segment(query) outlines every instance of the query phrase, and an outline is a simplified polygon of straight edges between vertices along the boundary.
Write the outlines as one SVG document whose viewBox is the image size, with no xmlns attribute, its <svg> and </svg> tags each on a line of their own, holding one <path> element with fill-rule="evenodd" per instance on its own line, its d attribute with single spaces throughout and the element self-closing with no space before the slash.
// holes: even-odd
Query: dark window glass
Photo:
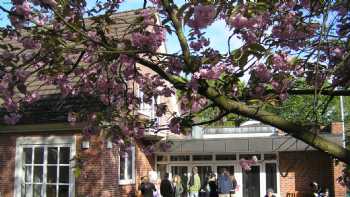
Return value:
<svg viewBox="0 0 350 197">
<path fill-rule="evenodd" d="M 24 154 L 24 158 L 25 164 L 31 164 L 32 162 L 32 148 L 24 148 L 23 150 Z"/>
<path fill-rule="evenodd" d="M 252 159 L 253 156 L 256 156 L 258 160 L 261 160 L 261 155 L 259 154 L 240 154 L 239 157 L 239 159 L 244 159 L 248 160 Z"/>
<path fill-rule="evenodd" d="M 220 161 L 231 160 L 236 160 L 236 155 L 231 155 L 225 154 L 227 155 L 224 154 L 222 155 L 216 155 L 216 160 Z"/>
<path fill-rule="evenodd" d="M 59 173 L 59 182 L 62 183 L 69 183 L 69 166 L 60 166 Z"/>
<path fill-rule="evenodd" d="M 25 169 L 25 182 L 31 182 L 32 172 L 32 166 L 26 166 Z"/>
<path fill-rule="evenodd" d="M 56 185 L 47 185 L 46 192 L 46 197 L 56 197 L 56 193 L 57 193 L 56 189 Z"/>
<path fill-rule="evenodd" d="M 264 154 L 264 160 L 276 160 L 277 159 L 276 154 Z"/>
<path fill-rule="evenodd" d="M 64 185 L 60 185 L 59 188 L 59 195 L 57 196 L 62 197 L 69 197 L 69 186 Z"/>
<path fill-rule="evenodd" d="M 49 147 L 48 150 L 48 164 L 57 164 L 58 148 L 56 147 Z"/>
<path fill-rule="evenodd" d="M 123 180 L 125 179 L 125 161 L 126 157 L 121 156 L 120 159 L 120 179 Z"/>
<path fill-rule="evenodd" d="M 157 157 L 157 161 L 167 161 L 167 156 L 159 155 Z"/>
<path fill-rule="evenodd" d="M 36 183 L 42 183 L 43 181 L 43 166 L 34 166 L 34 178 L 33 182 Z"/>
<path fill-rule="evenodd" d="M 70 148 L 68 147 L 61 147 L 60 150 L 60 164 L 69 164 L 70 156 Z"/>
<path fill-rule="evenodd" d="M 34 150 L 34 164 L 43 164 L 44 152 L 44 148 L 42 147 L 36 147 Z"/>
<path fill-rule="evenodd" d="M 171 157 L 170 155 L 170 160 L 173 161 L 189 161 L 190 160 L 190 156 L 188 155 L 172 155 Z"/>
<path fill-rule="evenodd" d="M 33 197 L 41 197 L 42 195 L 41 194 L 42 188 L 42 184 L 34 184 L 33 187 Z"/>
<path fill-rule="evenodd" d="M 211 155 L 193 155 L 193 161 L 204 161 L 213 160 L 213 156 Z"/>
<path fill-rule="evenodd" d="M 270 189 L 269 188 L 273 189 L 276 194 L 277 191 L 277 176 L 276 172 L 277 170 L 276 163 L 266 163 L 266 189 Z"/>
<path fill-rule="evenodd" d="M 48 166 L 47 169 L 47 183 L 56 183 L 57 181 L 57 167 L 55 166 Z"/>
<path fill-rule="evenodd" d="M 127 170 L 128 174 L 127 179 L 132 179 L 132 152 L 130 152 L 129 154 L 128 152 L 127 165 Z"/>
</svg>

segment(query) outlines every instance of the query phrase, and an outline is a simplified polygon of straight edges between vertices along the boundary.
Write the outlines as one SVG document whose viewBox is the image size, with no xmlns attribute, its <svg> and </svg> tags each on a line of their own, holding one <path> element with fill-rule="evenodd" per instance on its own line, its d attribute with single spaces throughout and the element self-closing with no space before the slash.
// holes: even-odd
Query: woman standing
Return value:
<svg viewBox="0 0 350 197">
<path fill-rule="evenodd" d="M 209 192 L 209 196 L 212 197 L 218 197 L 217 187 L 217 183 L 216 176 L 213 172 L 209 178 L 208 182 L 210 191 Z"/>
<path fill-rule="evenodd" d="M 181 197 L 184 190 L 183 191 L 183 187 L 181 181 L 181 177 L 178 175 L 177 174 L 174 178 L 174 187 L 175 187 L 174 189 L 175 193 L 174 197 Z"/>
</svg>

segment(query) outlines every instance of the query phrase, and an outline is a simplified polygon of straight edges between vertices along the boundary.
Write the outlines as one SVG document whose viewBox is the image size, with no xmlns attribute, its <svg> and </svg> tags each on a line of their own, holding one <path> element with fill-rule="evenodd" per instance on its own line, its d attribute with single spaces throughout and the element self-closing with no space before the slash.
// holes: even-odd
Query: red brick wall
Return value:
<svg viewBox="0 0 350 197">
<path fill-rule="evenodd" d="M 13 197 L 14 185 L 14 181 L 15 161 L 16 137 L 12 136 L 4 135 L 0 135 L 0 192 L 2 195 L 2 197 Z"/>
<path fill-rule="evenodd" d="M 81 175 L 75 179 L 75 189 L 77 197 L 104 197 L 135 196 L 136 187 L 140 184 L 140 177 L 147 175 L 149 171 L 153 169 L 154 163 L 153 157 L 148 157 L 144 155 L 138 146 L 136 148 L 136 165 L 136 184 L 126 185 L 118 185 L 118 179 L 119 163 L 118 148 L 114 144 L 112 149 L 107 149 L 105 141 L 97 137 L 92 137 L 90 140 L 90 149 L 80 150 L 82 138 L 79 134 L 77 137 L 77 155 L 80 161 L 82 161 Z M 0 135 L 0 191 L 3 197 L 13 197 L 14 185 L 15 162 L 16 140 L 18 136 L 24 136 L 22 135 Z M 43 134 L 38 134 L 37 136 L 43 136 Z"/>
<path fill-rule="evenodd" d="M 333 196 L 340 197 L 344 197 L 346 193 L 346 188 L 342 186 L 338 183 L 336 179 L 342 175 L 342 171 L 344 168 L 344 164 L 342 163 L 340 163 L 336 165 L 334 161 L 333 164 L 332 164 L 334 168 L 333 169 L 333 174 L 334 192 L 335 195 Z"/>
<path fill-rule="evenodd" d="M 155 162 L 153 161 L 155 161 L 153 156 L 147 156 L 141 151 L 140 147 L 137 147 L 136 150 L 135 156 L 136 156 L 135 160 L 136 172 L 136 184 L 130 185 L 121 185 L 119 186 L 120 192 L 120 196 L 122 197 L 126 197 L 135 196 L 137 190 L 138 191 L 141 180 L 141 177 L 148 175 L 148 172 L 154 170 Z"/>
<path fill-rule="evenodd" d="M 330 157 L 322 153 L 317 151 L 313 151 L 303 152 L 279 152 L 280 182 L 281 196 L 283 197 L 287 195 L 287 193 L 296 193 L 297 197 L 310 196 L 311 189 L 310 184 L 311 182 L 315 181 L 320 184 L 322 188 L 326 187 L 330 189 L 330 193 L 333 194 L 334 189 L 333 170 L 333 163 Z"/>
<path fill-rule="evenodd" d="M 342 126 L 342 122 L 335 122 L 331 123 L 331 133 L 334 134 L 342 134 L 343 132 Z"/>
</svg>

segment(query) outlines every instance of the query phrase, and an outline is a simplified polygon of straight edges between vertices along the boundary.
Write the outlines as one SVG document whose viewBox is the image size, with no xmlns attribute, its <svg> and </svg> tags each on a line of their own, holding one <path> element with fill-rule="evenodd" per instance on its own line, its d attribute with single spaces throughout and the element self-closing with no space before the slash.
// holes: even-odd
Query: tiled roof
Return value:
<svg viewBox="0 0 350 197">
<path fill-rule="evenodd" d="M 59 94 L 59 90 L 54 86 L 44 85 L 40 83 L 42 82 L 32 80 L 28 90 L 39 90 L 41 97 L 43 98 L 31 105 L 21 106 L 21 112 L 22 117 L 19 124 L 26 124 L 49 123 L 66 122 L 68 112 L 73 111 L 79 111 L 80 109 L 99 110 L 103 109 L 104 105 L 98 99 L 90 97 L 81 96 L 61 97 Z M 134 10 L 119 12 L 111 16 L 113 22 L 109 27 L 109 35 L 115 37 L 119 39 L 123 37 L 128 37 L 130 31 L 131 26 L 135 21 L 139 15 L 142 9 Z M 4 124 L 2 118 L 6 112 L 4 109 L 0 109 L 0 124 Z M 88 18 L 86 24 L 91 25 L 95 25 L 90 23 Z M 13 43 L 17 46 L 22 46 L 18 43 Z M 152 8 L 146 8 L 152 10 Z"/>
</svg>

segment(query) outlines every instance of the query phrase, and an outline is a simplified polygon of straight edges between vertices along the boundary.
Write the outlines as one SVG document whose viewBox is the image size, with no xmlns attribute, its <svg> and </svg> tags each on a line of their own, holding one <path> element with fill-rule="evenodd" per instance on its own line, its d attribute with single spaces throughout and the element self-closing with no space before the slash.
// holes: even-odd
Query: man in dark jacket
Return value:
<svg viewBox="0 0 350 197">
<path fill-rule="evenodd" d="M 167 173 L 165 173 L 165 175 L 162 181 L 161 182 L 160 188 L 160 192 L 163 197 L 172 197 L 174 196 L 174 192 L 173 187 L 171 183 L 168 179 L 169 179 L 169 174 Z"/>
</svg>

